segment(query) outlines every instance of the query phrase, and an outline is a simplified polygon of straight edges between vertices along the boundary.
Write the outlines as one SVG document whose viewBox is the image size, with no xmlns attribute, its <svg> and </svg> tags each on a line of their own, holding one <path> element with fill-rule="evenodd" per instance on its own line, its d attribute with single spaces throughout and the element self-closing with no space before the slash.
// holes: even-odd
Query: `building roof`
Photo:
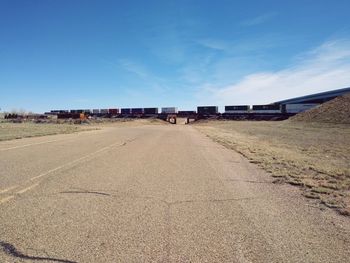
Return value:
<svg viewBox="0 0 350 263">
<path fill-rule="evenodd" d="M 314 94 L 298 97 L 280 101 L 275 102 L 272 104 L 285 104 L 304 103 L 322 103 L 330 100 L 335 98 L 336 97 L 343 95 L 347 93 L 350 93 L 350 87 L 329 91 Z"/>
</svg>

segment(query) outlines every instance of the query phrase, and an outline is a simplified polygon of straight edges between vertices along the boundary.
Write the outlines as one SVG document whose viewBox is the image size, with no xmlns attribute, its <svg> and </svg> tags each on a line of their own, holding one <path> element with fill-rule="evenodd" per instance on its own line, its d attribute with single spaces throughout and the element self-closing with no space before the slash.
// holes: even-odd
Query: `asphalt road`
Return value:
<svg viewBox="0 0 350 263">
<path fill-rule="evenodd" d="M 350 262 L 350 219 L 339 215 L 330 209 L 320 209 L 317 203 L 303 198 L 296 187 L 271 183 L 273 178 L 236 153 L 213 142 L 191 126 L 179 125 L 148 125 L 115 127 L 75 134 L 49 136 L 4 142 L 0 143 L 0 262 Z"/>
</svg>

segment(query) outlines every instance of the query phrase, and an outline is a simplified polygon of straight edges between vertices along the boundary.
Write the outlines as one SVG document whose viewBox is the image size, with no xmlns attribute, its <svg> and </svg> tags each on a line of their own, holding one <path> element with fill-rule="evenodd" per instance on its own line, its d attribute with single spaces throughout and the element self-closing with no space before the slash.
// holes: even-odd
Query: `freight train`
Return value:
<svg viewBox="0 0 350 263">
<path fill-rule="evenodd" d="M 294 114 L 305 111 L 318 106 L 319 104 L 313 103 L 309 103 L 307 104 L 278 104 L 256 105 L 252 105 L 252 107 L 249 105 L 227 106 L 225 106 L 225 110 L 224 114 Z"/>
<path fill-rule="evenodd" d="M 175 107 L 162 107 L 160 113 L 158 107 L 140 108 L 127 108 L 91 109 L 61 110 L 53 110 L 46 114 L 57 115 L 64 118 L 74 117 L 84 113 L 86 116 L 115 118 L 124 117 L 163 117 L 170 114 L 174 114 L 183 117 L 196 116 L 200 118 L 204 118 L 213 116 L 226 118 L 245 116 L 283 116 L 287 117 L 318 106 L 320 104 L 312 103 L 307 104 L 277 104 L 255 105 L 231 105 L 225 106 L 225 110 L 224 113 L 220 113 L 217 106 L 198 106 L 196 111 L 180 111 Z"/>
</svg>

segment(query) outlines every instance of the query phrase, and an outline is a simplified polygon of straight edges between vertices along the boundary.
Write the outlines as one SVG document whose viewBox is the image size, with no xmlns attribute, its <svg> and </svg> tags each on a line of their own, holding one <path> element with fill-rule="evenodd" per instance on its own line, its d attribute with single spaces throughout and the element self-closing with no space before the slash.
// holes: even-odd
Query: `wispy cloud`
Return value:
<svg viewBox="0 0 350 263">
<path fill-rule="evenodd" d="M 276 52 L 287 44 L 291 42 L 291 38 L 287 38 L 276 34 L 264 34 L 255 36 L 232 40 L 228 39 L 210 38 L 204 38 L 193 40 L 200 47 L 196 52 L 192 52 L 191 56 L 181 68 L 180 73 L 180 79 L 185 81 L 190 85 L 203 86 L 203 82 L 207 86 L 211 83 L 215 83 L 216 86 L 224 86 L 238 80 L 242 77 L 262 69 L 263 68 L 268 69 L 274 66 L 274 56 L 271 60 L 270 51 Z"/>
<path fill-rule="evenodd" d="M 207 78 L 210 73 L 213 62 L 215 56 L 213 54 L 209 53 L 207 54 L 201 54 L 193 56 L 189 62 L 181 68 L 180 67 L 179 74 L 180 74 L 179 79 L 184 82 L 191 85 L 195 85 L 203 82 L 203 80 Z"/>
<path fill-rule="evenodd" d="M 120 67 L 129 72 L 134 74 L 143 79 L 149 77 L 150 74 L 147 71 L 144 67 L 137 63 L 129 59 L 119 59 L 118 63 Z"/>
<path fill-rule="evenodd" d="M 141 88 L 140 92 L 144 92 L 146 91 L 142 89 L 147 89 L 158 93 L 158 94 L 167 92 L 168 90 L 165 79 L 155 74 L 144 65 L 131 59 L 127 59 L 123 58 L 118 60 L 118 64 L 121 69 L 128 72 L 137 77 L 139 83 L 142 83 L 142 86 L 138 88 L 132 87 L 133 91 L 128 94 L 134 94 L 134 93 L 137 89 Z M 138 95 L 140 95 L 139 92 Z"/>
<path fill-rule="evenodd" d="M 196 41 L 199 45 L 203 46 L 203 47 L 215 50 L 226 51 L 230 48 L 231 43 L 230 43 L 227 41 L 226 41 L 215 39 L 205 38 L 207 39 L 201 39 Z"/>
<path fill-rule="evenodd" d="M 257 16 L 256 17 L 245 20 L 240 23 L 241 26 L 255 26 L 261 24 L 262 24 L 269 20 L 275 16 L 276 16 L 276 13 L 272 12 L 270 13 L 268 13 Z"/>
<path fill-rule="evenodd" d="M 190 39 L 191 32 L 188 27 L 192 24 L 187 21 L 183 21 L 179 22 L 176 18 L 174 22 L 172 17 L 169 22 L 149 28 L 148 37 L 143 40 L 145 47 L 154 57 L 162 63 L 169 64 L 182 64 L 187 58 L 187 53 L 189 48 L 191 44 L 189 39 Z"/>
<path fill-rule="evenodd" d="M 217 87 L 211 84 L 203 84 L 198 96 L 203 101 L 216 101 L 222 105 L 248 103 L 246 104 L 269 103 L 274 101 L 302 95 L 350 86 L 350 40 L 339 40 L 329 41 L 310 51 L 299 56 L 295 64 L 282 70 L 271 72 L 258 72 L 244 76 L 240 81 L 234 84 L 222 87 Z"/>
<path fill-rule="evenodd" d="M 268 33 L 266 34 L 255 34 L 257 35 L 242 38 L 230 39 L 206 38 L 198 39 L 193 41 L 198 45 L 206 49 L 217 52 L 223 52 L 229 55 L 235 55 L 237 54 L 241 56 L 248 53 L 250 54 L 259 52 L 278 47 L 284 46 L 289 43 L 296 40 L 290 36 L 283 36 L 279 34 Z"/>
</svg>

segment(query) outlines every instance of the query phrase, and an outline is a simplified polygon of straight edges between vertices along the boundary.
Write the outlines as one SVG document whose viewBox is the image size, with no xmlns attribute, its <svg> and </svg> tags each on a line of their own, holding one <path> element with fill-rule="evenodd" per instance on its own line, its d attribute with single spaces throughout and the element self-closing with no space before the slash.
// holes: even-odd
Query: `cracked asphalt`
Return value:
<svg viewBox="0 0 350 263">
<path fill-rule="evenodd" d="M 192 127 L 184 125 L 145 125 L 135 126 L 122 125 L 81 133 L 30 138 L 0 143 L 0 262 L 350 262 L 350 220 L 301 196 L 298 188 L 288 185 L 274 184 L 272 177 L 238 154 L 215 143 Z"/>
</svg>

